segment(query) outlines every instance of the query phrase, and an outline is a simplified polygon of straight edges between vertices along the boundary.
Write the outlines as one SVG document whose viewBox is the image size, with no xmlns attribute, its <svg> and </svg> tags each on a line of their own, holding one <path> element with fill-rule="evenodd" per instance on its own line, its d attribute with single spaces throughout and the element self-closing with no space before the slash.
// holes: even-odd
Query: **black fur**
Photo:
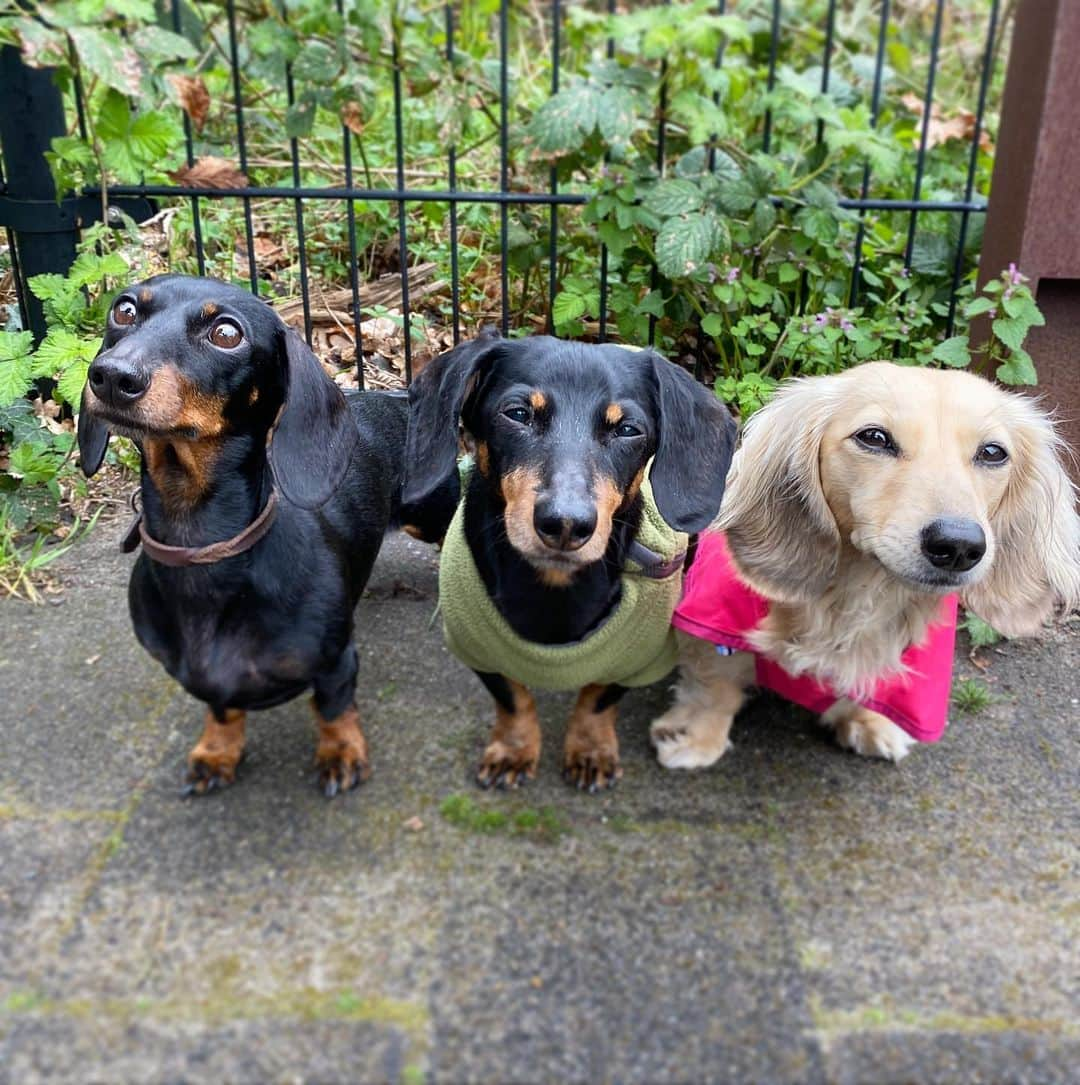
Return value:
<svg viewBox="0 0 1080 1085">
<path fill-rule="evenodd" d="M 479 339 L 460 346 L 433 361 L 412 385 L 405 498 L 418 501 L 455 483 L 459 420 L 488 464 L 488 473 L 473 469 L 465 499 L 465 535 L 482 578 L 498 610 L 519 635 L 537 643 L 562 644 L 582 639 L 608 615 L 621 595 L 621 573 L 641 519 L 641 497 L 632 493 L 635 476 L 653 459 L 650 478 L 659 511 L 675 529 L 696 533 L 717 514 L 734 445 L 735 427 L 729 414 L 708 389 L 652 351 L 633 351 L 613 345 L 585 346 L 543 336 L 518 340 Z M 598 498 L 597 483 L 606 480 L 622 496 L 603 558 L 575 569 L 569 586 L 555 586 L 539 574 L 536 563 L 513 546 L 507 536 L 503 482 L 517 468 L 528 468 L 540 479 L 544 502 L 584 519 Z M 505 412 L 527 407 L 532 392 L 540 392 L 546 409 L 531 411 L 527 423 L 514 422 Z M 480 676 L 504 708 L 510 693 L 500 675 Z M 619 404 L 622 420 L 636 435 L 620 435 L 604 416 L 610 404 Z M 604 693 L 606 705 L 618 696 Z"/>
<path fill-rule="evenodd" d="M 362 393 L 345 397 L 304 344 L 269 307 L 245 291 L 214 280 L 162 275 L 123 292 L 115 303 L 97 363 L 128 367 L 142 381 L 171 366 L 185 383 L 186 393 L 219 404 L 224 423 L 204 491 L 180 505 L 154 483 L 144 458 L 140 485 L 145 526 L 152 537 L 169 545 L 198 547 L 235 536 L 256 518 L 277 482 L 280 510 L 268 534 L 247 552 L 207 565 L 173 568 L 139 554 L 129 584 L 129 605 L 138 641 L 191 693 L 223 720 L 226 709 L 269 708 L 313 686 L 317 709 L 325 720 L 337 717 L 355 698 L 357 662 L 352 640 L 353 612 L 386 532 L 398 513 L 408 406 L 404 395 Z M 182 470 L 175 454 L 177 443 L 198 447 L 206 435 L 140 418 L 141 401 L 117 409 L 87 389 L 78 426 L 84 470 L 90 475 L 100 466 L 109 429 L 131 435 L 142 448 L 153 439 L 168 469 Z M 233 350 L 221 350 L 207 339 L 214 325 L 224 319 L 243 331 L 243 342 Z M 126 301 L 135 307 L 134 322 L 125 327 L 116 322 L 117 305 Z M 266 440 L 276 421 L 269 453 Z"/>
</svg>

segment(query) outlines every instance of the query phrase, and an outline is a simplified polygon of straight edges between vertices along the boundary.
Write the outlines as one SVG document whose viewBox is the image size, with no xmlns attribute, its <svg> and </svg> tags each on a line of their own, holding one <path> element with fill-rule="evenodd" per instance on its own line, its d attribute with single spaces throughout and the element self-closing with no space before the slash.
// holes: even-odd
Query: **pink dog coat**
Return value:
<svg viewBox="0 0 1080 1085">
<path fill-rule="evenodd" d="M 769 611 L 769 602 L 739 579 L 723 533 L 705 532 L 699 538 L 696 555 L 686 575 L 683 596 L 673 615 L 674 627 L 724 648 L 756 653 L 756 684 L 816 713 L 824 713 L 841 695 L 809 675 L 793 675 L 755 650 L 747 638 Z M 929 625 L 924 643 L 908 646 L 901 657 L 906 672 L 877 681 L 869 695 L 858 702 L 889 719 L 918 741 L 937 742 L 946 728 L 957 617 L 957 596 L 944 597 L 939 620 Z"/>
</svg>

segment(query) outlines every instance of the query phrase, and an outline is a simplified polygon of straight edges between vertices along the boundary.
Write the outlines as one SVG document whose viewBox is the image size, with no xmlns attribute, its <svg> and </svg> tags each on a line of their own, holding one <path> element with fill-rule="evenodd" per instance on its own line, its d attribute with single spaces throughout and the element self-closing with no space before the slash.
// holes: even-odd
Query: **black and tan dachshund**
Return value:
<svg viewBox="0 0 1080 1085">
<path fill-rule="evenodd" d="M 153 278 L 120 293 L 111 308 L 103 346 L 90 367 L 77 429 L 83 471 L 92 476 L 102 464 L 110 432 L 131 436 L 141 451 L 141 517 L 127 537 L 126 549 L 143 544 L 129 583 L 129 605 L 136 637 L 183 687 L 208 707 L 203 735 L 189 755 L 186 793 L 200 794 L 233 781 L 244 749 L 246 711 L 279 705 L 312 686 L 319 733 L 316 760 L 321 786 L 328 797 L 359 784 L 368 774 L 368 755 L 355 700 L 358 660 L 353 640 L 353 613 L 386 532 L 399 515 L 408 405 L 405 396 L 374 392 L 345 397 L 300 338 L 262 301 L 224 282 L 170 275 Z"/>
<path fill-rule="evenodd" d="M 477 339 L 434 359 L 412 385 L 405 499 L 421 503 L 456 479 L 459 420 L 475 446 L 475 467 L 468 473 L 462 507 L 448 536 L 440 574 L 440 601 L 449 646 L 475 670 L 496 701 L 496 725 L 476 775 L 481 786 L 512 787 L 535 775 L 540 753 L 540 729 L 529 685 L 506 670 L 498 643 L 512 641 L 520 648 L 515 660 L 531 653 L 530 646 L 577 646 L 610 621 L 625 593 L 627 561 L 636 558 L 649 575 L 680 575 L 676 563 L 653 563 L 636 552 L 646 510 L 678 532 L 703 530 L 718 513 L 735 439 L 735 423 L 710 390 L 654 352 L 536 337 L 517 340 Z M 590 673 L 565 683 L 548 669 L 546 688 L 580 689 L 565 740 L 562 771 L 569 784 L 591 791 L 611 786 L 621 774 L 615 730 L 616 704 L 626 689 Z M 462 537 L 472 560 L 462 577 L 450 545 Z M 464 609 L 453 595 L 467 578 L 486 599 L 471 597 Z M 456 644 L 448 607 L 452 601 L 460 617 L 458 641 L 470 640 L 468 651 Z M 564 675 L 578 675 L 573 648 Z M 482 644 L 478 631 L 485 623 L 493 631 Z M 673 599 L 662 621 L 667 633 Z M 530 654 L 546 665 L 543 649 Z M 650 459 L 649 486 L 642 485 Z M 650 487 L 653 505 L 644 504 Z"/>
</svg>

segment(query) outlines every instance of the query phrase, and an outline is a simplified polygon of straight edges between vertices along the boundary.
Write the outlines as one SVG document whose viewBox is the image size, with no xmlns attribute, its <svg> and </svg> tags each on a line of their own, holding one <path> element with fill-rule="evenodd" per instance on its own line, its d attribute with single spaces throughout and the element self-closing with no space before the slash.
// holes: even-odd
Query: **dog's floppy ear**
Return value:
<svg viewBox="0 0 1080 1085">
<path fill-rule="evenodd" d="M 289 328 L 279 332 L 279 351 L 282 357 L 285 389 L 284 403 L 273 430 L 268 455 L 277 485 L 290 503 L 309 510 L 321 507 L 340 485 L 348 468 L 358 437 L 357 427 L 341 389 L 327 376 L 318 360 L 296 332 Z"/>
<path fill-rule="evenodd" d="M 406 478 L 402 501 L 407 505 L 422 501 L 439 488 L 456 469 L 460 416 L 473 380 L 493 359 L 504 343 L 499 338 L 485 336 L 461 344 L 436 358 L 414 379 L 409 389 L 410 406 L 406 447 Z"/>
<path fill-rule="evenodd" d="M 996 542 L 993 563 L 984 578 L 961 595 L 962 602 L 999 631 L 1010 636 L 1033 635 L 1060 607 L 1066 614 L 1080 606 L 1080 522 L 1076 510 L 1076 492 L 1060 460 L 1066 449 L 1049 418 L 1025 397 L 1010 393 L 1013 473 L 1003 497 L 990 519 Z"/>
<path fill-rule="evenodd" d="M 810 378 L 788 384 L 746 424 L 717 525 L 726 532 L 731 552 L 752 585 L 771 598 L 783 602 L 807 601 L 819 597 L 835 575 L 839 556 L 840 535 L 822 490 L 819 459 L 822 439 L 830 411 L 829 401 L 822 394 L 816 379 Z"/>
<path fill-rule="evenodd" d="M 87 408 L 87 394 L 84 387 L 77 423 L 77 437 L 80 455 L 80 465 L 85 477 L 91 477 L 101 468 L 107 449 L 110 435 L 107 426 Z"/>
<path fill-rule="evenodd" d="M 658 442 L 649 477 L 658 511 L 674 530 L 692 533 L 701 531 L 714 520 L 719 510 L 735 445 L 736 425 L 730 414 L 709 388 L 694 379 L 683 369 L 650 350 L 649 355 L 658 391 Z"/>
</svg>

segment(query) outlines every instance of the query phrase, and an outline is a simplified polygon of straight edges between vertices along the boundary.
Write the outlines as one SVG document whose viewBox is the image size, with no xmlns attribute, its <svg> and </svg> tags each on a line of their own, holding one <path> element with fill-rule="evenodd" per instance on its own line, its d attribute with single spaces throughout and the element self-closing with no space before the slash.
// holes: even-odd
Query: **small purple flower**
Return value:
<svg viewBox="0 0 1080 1085">
<path fill-rule="evenodd" d="M 802 323 L 800 331 L 804 334 L 808 334 L 810 330 L 810 326 L 806 323 Z"/>
<path fill-rule="evenodd" d="M 899 330 L 901 335 L 907 335 L 909 331 L 909 326 L 905 323 L 901 323 L 899 326 Z"/>
<path fill-rule="evenodd" d="M 901 269 L 900 274 L 902 278 L 906 279 L 910 277 L 910 270 L 905 267 Z"/>
<path fill-rule="evenodd" d="M 1024 278 L 1018 269 L 1015 263 L 1010 262 L 1008 269 L 1008 273 L 1010 281 L 1013 286 L 1019 285 Z"/>
<path fill-rule="evenodd" d="M 1013 295 L 1013 289 L 1010 285 L 1003 293 L 1003 299 L 1006 300 L 1010 299 Z"/>
<path fill-rule="evenodd" d="M 727 271 L 726 282 L 729 284 L 736 282 L 740 273 L 740 269 L 733 267 Z"/>
<path fill-rule="evenodd" d="M 827 315 L 823 313 L 819 313 L 814 317 L 815 323 L 819 326 L 823 326 L 828 323 L 828 319 Z"/>
<path fill-rule="evenodd" d="M 998 312 L 997 308 L 992 308 L 988 310 L 987 316 L 992 320 L 997 318 Z"/>
<path fill-rule="evenodd" d="M 845 331 L 850 331 L 854 330 L 854 324 L 850 321 L 845 318 L 841 320 L 840 325 L 841 329 Z"/>
</svg>

